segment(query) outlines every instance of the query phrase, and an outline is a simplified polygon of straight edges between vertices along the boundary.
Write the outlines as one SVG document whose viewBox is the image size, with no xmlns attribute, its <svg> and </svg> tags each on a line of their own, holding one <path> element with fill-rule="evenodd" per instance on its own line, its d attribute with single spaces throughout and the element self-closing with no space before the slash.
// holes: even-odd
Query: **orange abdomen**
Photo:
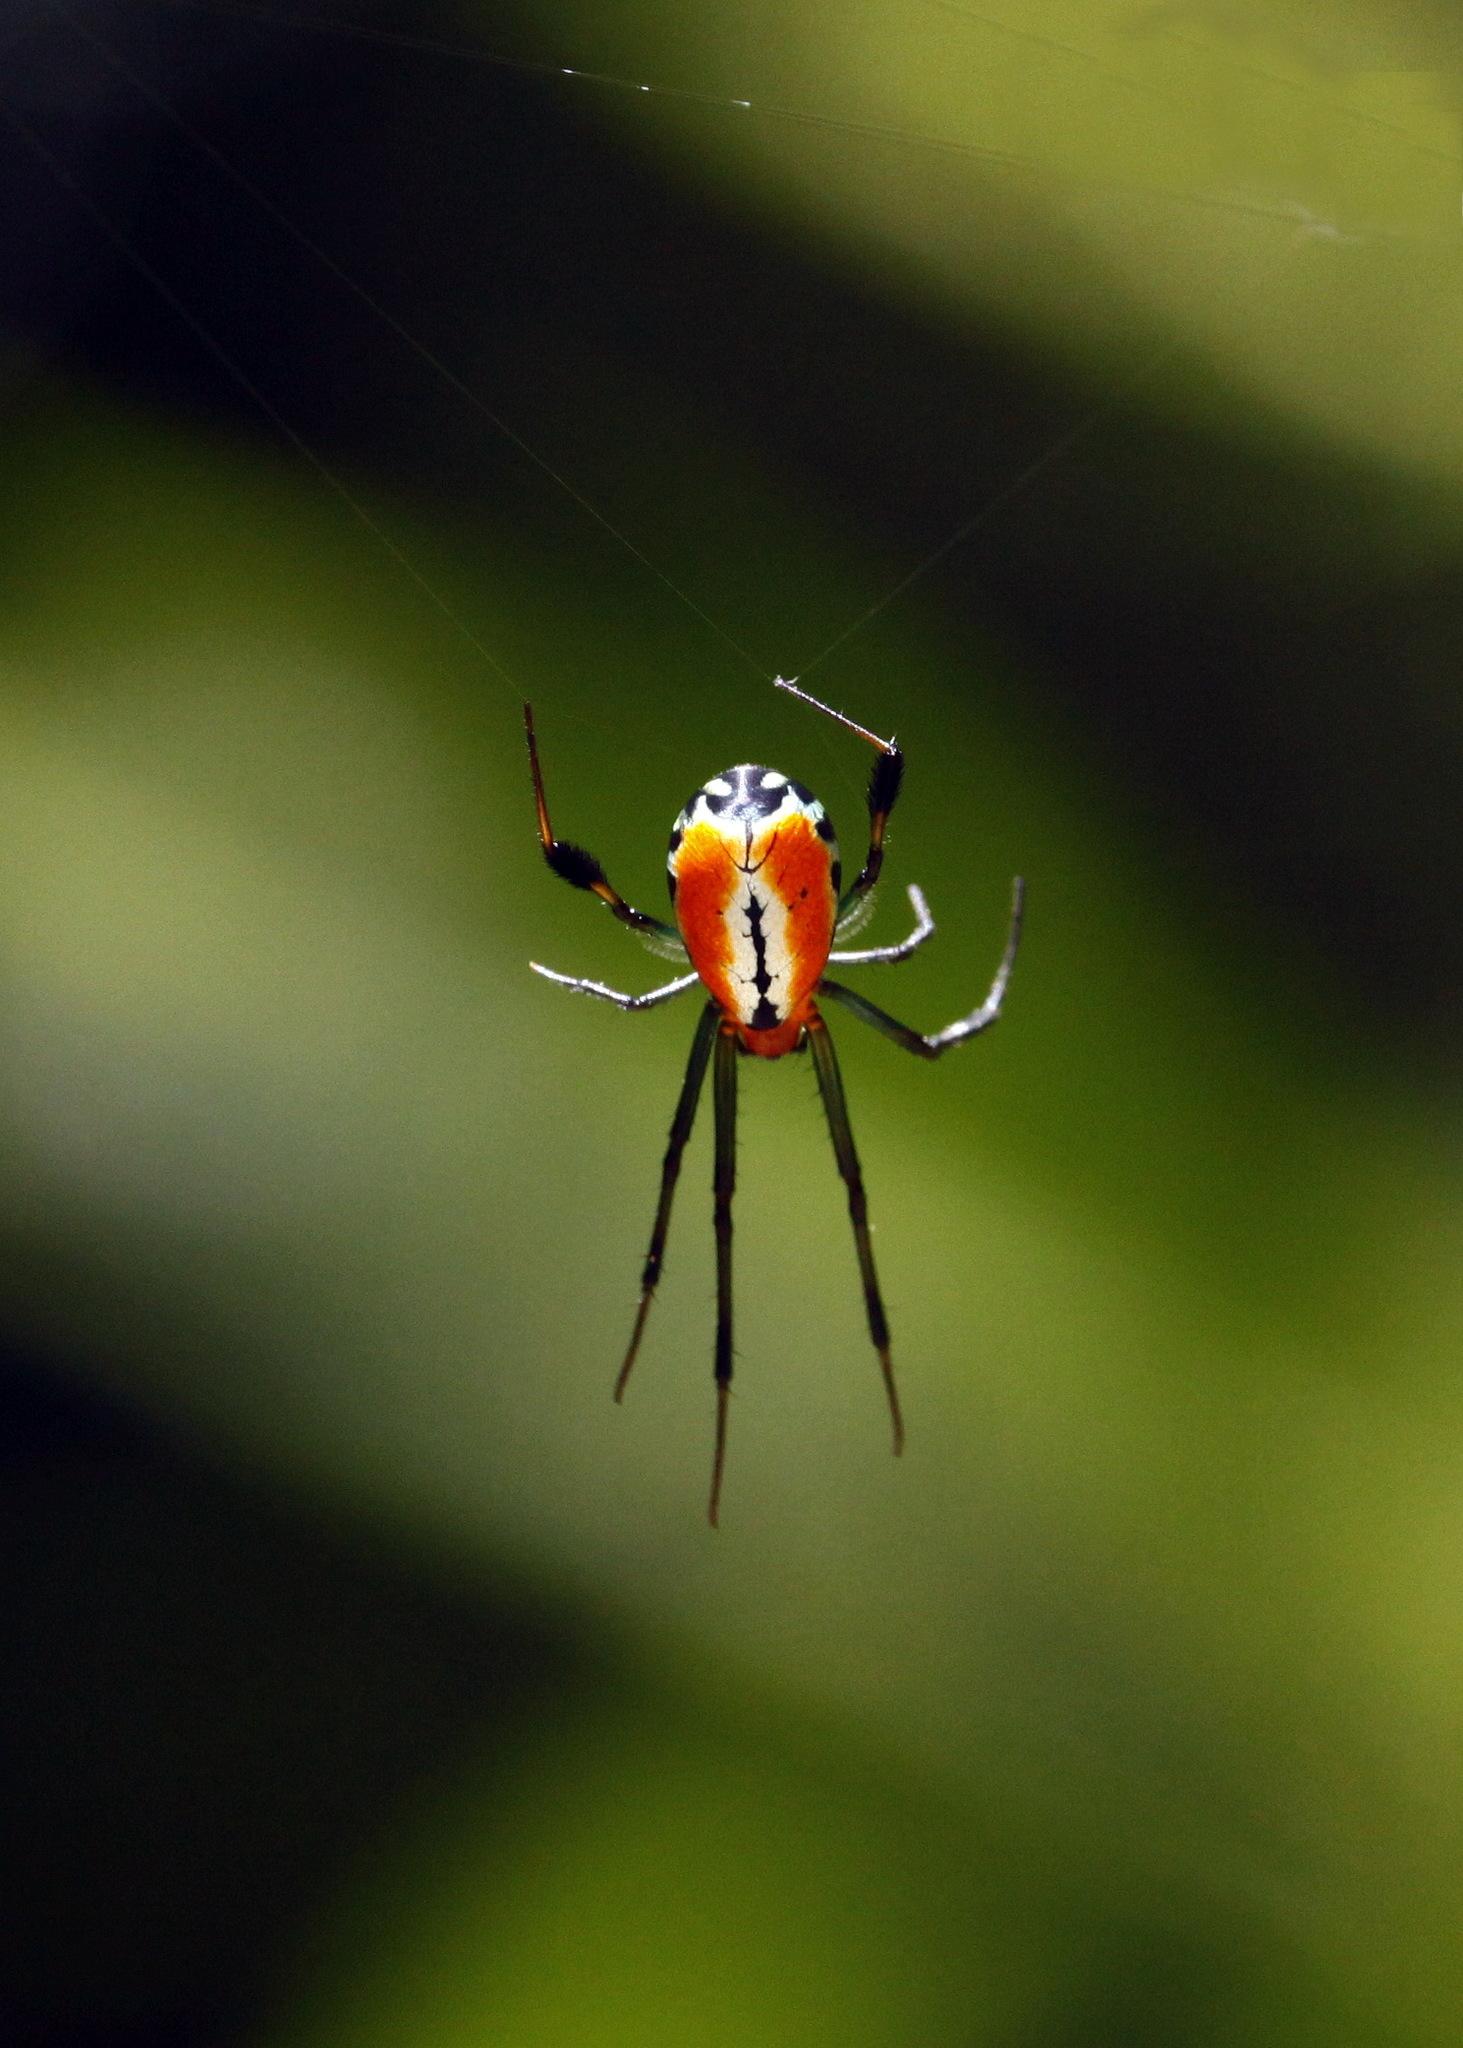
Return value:
<svg viewBox="0 0 1463 2048">
<path fill-rule="evenodd" d="M 775 1058 L 795 1048 L 811 1008 L 811 997 L 828 958 L 837 914 L 838 852 L 821 805 L 807 791 L 773 771 L 740 767 L 712 780 L 686 807 L 672 837 L 669 863 L 677 921 L 695 969 L 749 1052 Z"/>
</svg>

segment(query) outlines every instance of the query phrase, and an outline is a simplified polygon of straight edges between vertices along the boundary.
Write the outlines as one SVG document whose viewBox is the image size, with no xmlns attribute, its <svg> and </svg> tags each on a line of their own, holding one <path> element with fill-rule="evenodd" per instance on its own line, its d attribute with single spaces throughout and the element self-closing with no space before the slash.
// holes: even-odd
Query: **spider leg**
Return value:
<svg viewBox="0 0 1463 2048">
<path fill-rule="evenodd" d="M 628 1011 L 638 1011 L 652 1008 L 671 1000 L 697 984 L 699 977 L 694 971 L 648 992 L 637 994 L 622 993 L 594 980 L 566 975 L 531 961 L 530 968 L 544 978 L 572 991 L 599 998 Z"/>
<path fill-rule="evenodd" d="M 869 846 L 862 869 L 839 901 L 840 917 L 876 884 L 882 865 L 886 827 L 903 781 L 904 755 L 892 738 L 886 741 L 797 687 L 794 679 L 775 678 L 775 686 L 794 695 L 877 748 L 879 754 L 871 773 L 867 797 L 869 816 Z"/>
<path fill-rule="evenodd" d="M 680 944 L 679 932 L 669 924 L 635 908 L 610 883 L 597 859 L 580 847 L 553 837 L 539 760 L 531 705 L 524 703 L 524 720 L 535 798 L 539 836 L 546 861 L 554 873 L 572 885 L 593 892 L 619 920 L 634 929 Z"/>
<path fill-rule="evenodd" d="M 868 1024 L 916 1056 L 931 1059 L 987 1029 L 999 1019 L 1020 939 L 1024 902 L 1024 884 L 1019 877 L 1014 881 L 1010 922 L 1006 947 L 989 992 L 981 1005 L 969 1015 L 932 1034 L 923 1034 L 900 1022 L 852 990 L 825 978 L 817 984 L 817 993 L 834 998 Z"/>
<path fill-rule="evenodd" d="M 889 1406 L 895 1456 L 903 1450 L 904 1430 L 892 1365 L 889 1330 L 873 1258 L 863 1177 L 851 1129 L 841 1075 L 826 1021 L 814 1011 L 808 1022 L 807 1032 L 839 1171 L 847 1187 L 849 1209 L 864 1292 L 870 1335 L 879 1358 Z"/>
<path fill-rule="evenodd" d="M 714 1220 L 717 1260 L 717 1318 L 714 1374 L 717 1392 L 715 1443 L 708 1513 L 711 1526 L 717 1526 L 726 1448 L 729 1394 L 732 1372 L 732 1199 L 735 1181 L 735 1140 L 738 1043 L 732 1031 L 723 1029 L 717 1039 L 714 1078 L 715 1153 L 714 1176 Z"/>
<path fill-rule="evenodd" d="M 889 946 L 849 951 L 832 951 L 828 957 L 831 962 L 844 965 L 892 964 L 907 958 L 932 936 L 936 928 L 922 892 L 917 885 L 909 884 L 908 893 L 916 919 L 915 929 L 904 941 Z"/>
<path fill-rule="evenodd" d="M 664 1156 L 660 1193 L 647 1257 L 642 1276 L 640 1300 L 628 1349 L 615 1383 L 614 1399 L 621 1401 L 635 1359 L 663 1263 L 673 1197 L 685 1148 L 690 1136 L 720 1014 L 715 1003 L 706 1004 L 695 1033 Z"/>
</svg>

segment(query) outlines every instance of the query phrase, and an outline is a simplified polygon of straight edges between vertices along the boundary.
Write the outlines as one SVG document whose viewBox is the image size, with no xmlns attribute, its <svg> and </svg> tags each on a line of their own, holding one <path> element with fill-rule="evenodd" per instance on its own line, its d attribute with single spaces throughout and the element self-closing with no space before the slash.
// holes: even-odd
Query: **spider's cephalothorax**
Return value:
<svg viewBox="0 0 1463 2048">
<path fill-rule="evenodd" d="M 897 1453 L 904 1442 L 887 1323 L 874 1265 L 863 1182 L 833 1043 L 816 998 L 830 997 L 910 1052 L 929 1059 L 989 1028 L 1000 1014 L 1020 935 L 1024 885 L 1015 882 L 1006 948 L 987 998 L 978 1008 L 937 1033 L 920 1034 L 824 974 L 826 965 L 888 964 L 909 957 L 935 930 L 921 891 L 908 887 L 917 922 L 909 937 L 894 945 L 855 951 L 833 951 L 834 937 L 857 915 L 880 872 L 887 821 L 900 787 L 904 759 L 896 747 L 778 677 L 779 686 L 847 728 L 878 750 L 868 790 L 869 844 L 863 867 L 844 892 L 834 831 L 820 802 L 802 785 L 776 770 L 744 764 L 712 778 L 687 802 L 671 833 L 667 864 L 678 929 L 635 908 L 615 890 L 594 856 L 552 834 L 530 707 L 524 708 L 541 846 L 553 872 L 598 896 L 614 915 L 656 946 L 687 958 L 691 971 L 644 995 L 626 995 L 597 982 L 532 965 L 549 980 L 633 1011 L 654 1007 L 701 983 L 707 994 L 671 1129 L 634 1329 L 614 1390 L 619 1400 L 631 1372 L 663 1263 L 672 1199 L 707 1068 L 714 1066 L 715 1160 L 713 1181 L 718 1287 L 714 1374 L 717 1387 L 716 1431 L 709 1513 L 716 1523 L 725 1455 L 728 1395 L 732 1376 L 731 1209 L 734 1184 L 737 1058 L 744 1052 L 772 1059 L 805 1046 L 811 1053 L 848 1202 L 871 1337 L 881 1363 Z"/>
<path fill-rule="evenodd" d="M 822 805 L 805 786 L 772 769 L 744 764 L 711 779 L 687 802 L 671 833 L 667 860 L 670 891 L 682 940 L 697 973 L 748 1052 L 777 1057 L 798 1045 L 812 1009 L 812 995 L 830 953 L 837 916 L 841 871 L 834 831 Z"/>
</svg>

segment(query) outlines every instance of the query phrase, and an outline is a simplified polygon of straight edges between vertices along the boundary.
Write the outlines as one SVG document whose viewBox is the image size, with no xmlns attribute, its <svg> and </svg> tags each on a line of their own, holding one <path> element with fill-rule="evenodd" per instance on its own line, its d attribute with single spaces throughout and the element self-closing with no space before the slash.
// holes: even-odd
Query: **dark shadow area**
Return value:
<svg viewBox="0 0 1463 2048">
<path fill-rule="evenodd" d="M 235 2039 L 256 2017 L 283 1956 L 357 1852 L 388 1838 L 395 1817 L 469 1742 L 477 1759 L 568 1691 L 579 1665 L 564 1646 L 513 1608 L 461 1601 L 403 1563 L 324 1531 L 289 1503 L 213 1466 L 138 1416 L 80 1389 L 63 1365 L 24 1350 L 7 1354 L 0 1382 L 6 1678 L 0 1696 L 7 1905 L 0 2039 L 28 2048 L 185 2048 Z"/>
</svg>

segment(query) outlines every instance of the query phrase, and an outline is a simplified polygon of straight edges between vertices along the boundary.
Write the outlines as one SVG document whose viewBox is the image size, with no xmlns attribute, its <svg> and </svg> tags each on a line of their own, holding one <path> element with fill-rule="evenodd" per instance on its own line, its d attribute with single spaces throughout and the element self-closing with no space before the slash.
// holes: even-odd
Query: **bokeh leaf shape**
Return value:
<svg viewBox="0 0 1463 2048">
<path fill-rule="evenodd" d="M 996 314 L 1042 346 L 1129 376 L 1151 356 L 1196 355 L 1260 405 L 1324 433 L 1340 447 L 1454 481 L 1463 475 L 1463 428 L 1450 369 L 1463 289 L 1463 175 L 1456 45 L 1443 7 L 1398 8 L 1365 0 L 1330 9 L 1074 0 L 976 6 L 957 0 L 910 0 L 874 9 L 820 0 L 790 10 L 770 0 L 741 0 L 706 17 L 655 4 L 604 11 L 570 1 L 537 17 L 585 71 L 669 88 L 664 94 L 606 91 L 597 105 L 644 149 L 669 149 L 684 173 L 719 187 L 730 205 L 754 201 L 791 233 L 814 239 L 894 292 L 942 306 L 947 319 Z"/>
</svg>

